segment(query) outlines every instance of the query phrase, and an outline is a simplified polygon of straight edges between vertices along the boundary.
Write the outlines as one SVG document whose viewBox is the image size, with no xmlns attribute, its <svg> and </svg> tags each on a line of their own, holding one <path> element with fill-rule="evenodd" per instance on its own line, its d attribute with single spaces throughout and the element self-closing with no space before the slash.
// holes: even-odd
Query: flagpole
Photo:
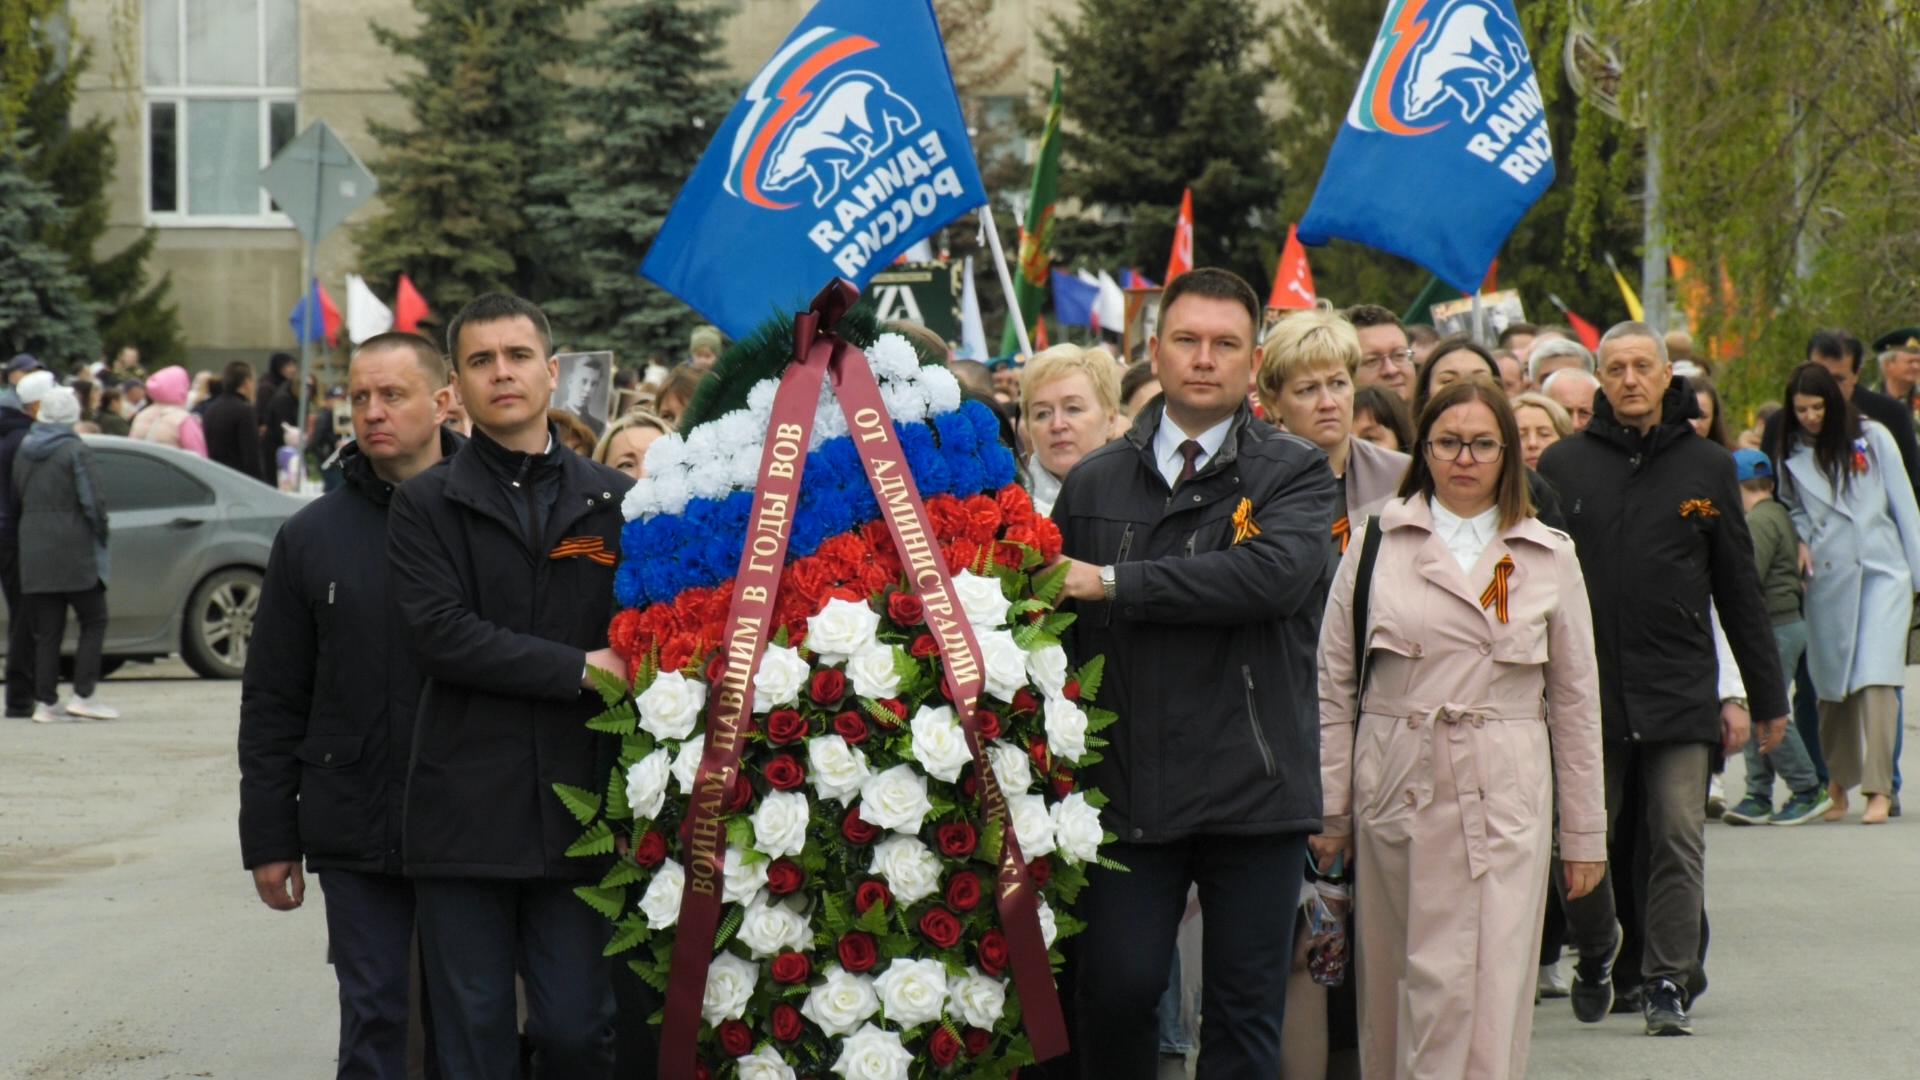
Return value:
<svg viewBox="0 0 1920 1080">
<path fill-rule="evenodd" d="M 1024 356 L 1031 357 L 1033 352 L 1023 314 L 1020 310 L 1012 279 L 993 217 L 990 201 L 980 207 L 979 213 L 995 262 L 998 277 L 1006 297 L 1010 317 L 1016 330 L 1017 338 Z"/>
<path fill-rule="evenodd" d="M 1476 290 L 1471 299 L 1472 333 L 1476 343 L 1484 345 L 1486 341 L 1486 314 L 1482 303 L 1481 294 Z"/>
</svg>

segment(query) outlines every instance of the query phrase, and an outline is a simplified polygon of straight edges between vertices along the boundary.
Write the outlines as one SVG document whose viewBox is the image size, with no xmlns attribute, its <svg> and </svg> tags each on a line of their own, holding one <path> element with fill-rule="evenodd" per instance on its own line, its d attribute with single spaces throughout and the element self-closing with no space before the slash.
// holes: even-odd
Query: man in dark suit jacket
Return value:
<svg viewBox="0 0 1920 1080">
<path fill-rule="evenodd" d="M 252 403 L 255 379 L 251 365 L 244 361 L 233 361 L 223 371 L 219 392 L 208 405 L 202 421 L 209 459 L 257 480 L 262 478 L 260 437 L 256 411 Z"/>
</svg>

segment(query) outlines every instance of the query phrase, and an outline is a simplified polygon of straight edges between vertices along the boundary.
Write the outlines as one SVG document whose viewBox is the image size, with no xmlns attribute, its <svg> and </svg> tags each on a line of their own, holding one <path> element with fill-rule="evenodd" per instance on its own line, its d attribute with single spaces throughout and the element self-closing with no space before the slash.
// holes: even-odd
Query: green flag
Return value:
<svg viewBox="0 0 1920 1080">
<path fill-rule="evenodd" d="M 1434 304 L 1462 298 L 1462 294 L 1444 283 L 1436 276 L 1430 276 L 1427 283 L 1401 318 L 1402 325 L 1410 325 L 1418 323 L 1432 324 L 1431 308 Z"/>
<path fill-rule="evenodd" d="M 1014 298 L 1023 316 L 1030 324 L 1039 317 L 1049 278 L 1050 252 L 1057 187 L 1062 108 L 1060 71 L 1056 68 L 1049 105 L 1030 189 L 1026 219 L 1023 225 L 1016 264 L 1013 268 Z M 1019 350 L 1017 327 L 1010 315 L 1004 330 L 1000 355 L 1011 355 Z"/>
</svg>

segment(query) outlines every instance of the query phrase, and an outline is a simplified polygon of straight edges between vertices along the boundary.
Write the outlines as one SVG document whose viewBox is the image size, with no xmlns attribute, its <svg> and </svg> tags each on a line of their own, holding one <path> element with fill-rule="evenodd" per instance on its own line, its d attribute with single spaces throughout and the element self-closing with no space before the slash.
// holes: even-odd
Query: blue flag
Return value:
<svg viewBox="0 0 1920 1080">
<path fill-rule="evenodd" d="M 308 291 L 296 304 L 289 316 L 289 323 L 293 330 L 296 343 L 324 343 L 331 347 L 337 340 L 341 323 L 339 312 L 317 279 L 313 279 Z"/>
<path fill-rule="evenodd" d="M 1093 314 L 1099 298 L 1099 286 L 1079 279 L 1076 275 L 1053 268 L 1051 273 L 1054 308 L 1057 320 L 1063 325 L 1092 326 Z"/>
<path fill-rule="evenodd" d="M 639 272 L 686 302 L 734 338 L 745 337 L 773 314 L 801 309 L 827 282 L 842 276 L 861 286 L 917 241 L 986 201 L 930 0 L 820 0 L 757 75 L 721 127 L 679 195 Z"/>
<path fill-rule="evenodd" d="M 1337 236 L 1412 259 L 1464 294 L 1475 293 L 1513 227 L 1554 180 L 1555 168 L 1539 85 L 1511 0 L 1391 0 L 1372 52 L 1298 234 L 1304 243 L 1320 245 Z"/>
</svg>

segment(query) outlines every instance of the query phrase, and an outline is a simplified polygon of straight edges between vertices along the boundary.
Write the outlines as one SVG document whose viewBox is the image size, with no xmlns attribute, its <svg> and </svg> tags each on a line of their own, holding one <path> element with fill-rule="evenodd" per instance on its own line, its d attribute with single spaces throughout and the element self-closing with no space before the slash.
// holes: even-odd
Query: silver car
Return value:
<svg viewBox="0 0 1920 1080">
<path fill-rule="evenodd" d="M 109 623 L 105 639 L 103 668 L 109 671 L 130 660 L 151 660 L 177 653 L 198 674 L 212 678 L 240 677 L 271 543 L 281 524 L 310 500 L 287 494 L 189 452 L 128 438 L 87 435 L 110 524 Z M 70 656 L 78 630 L 70 619 L 66 651 Z"/>
</svg>

